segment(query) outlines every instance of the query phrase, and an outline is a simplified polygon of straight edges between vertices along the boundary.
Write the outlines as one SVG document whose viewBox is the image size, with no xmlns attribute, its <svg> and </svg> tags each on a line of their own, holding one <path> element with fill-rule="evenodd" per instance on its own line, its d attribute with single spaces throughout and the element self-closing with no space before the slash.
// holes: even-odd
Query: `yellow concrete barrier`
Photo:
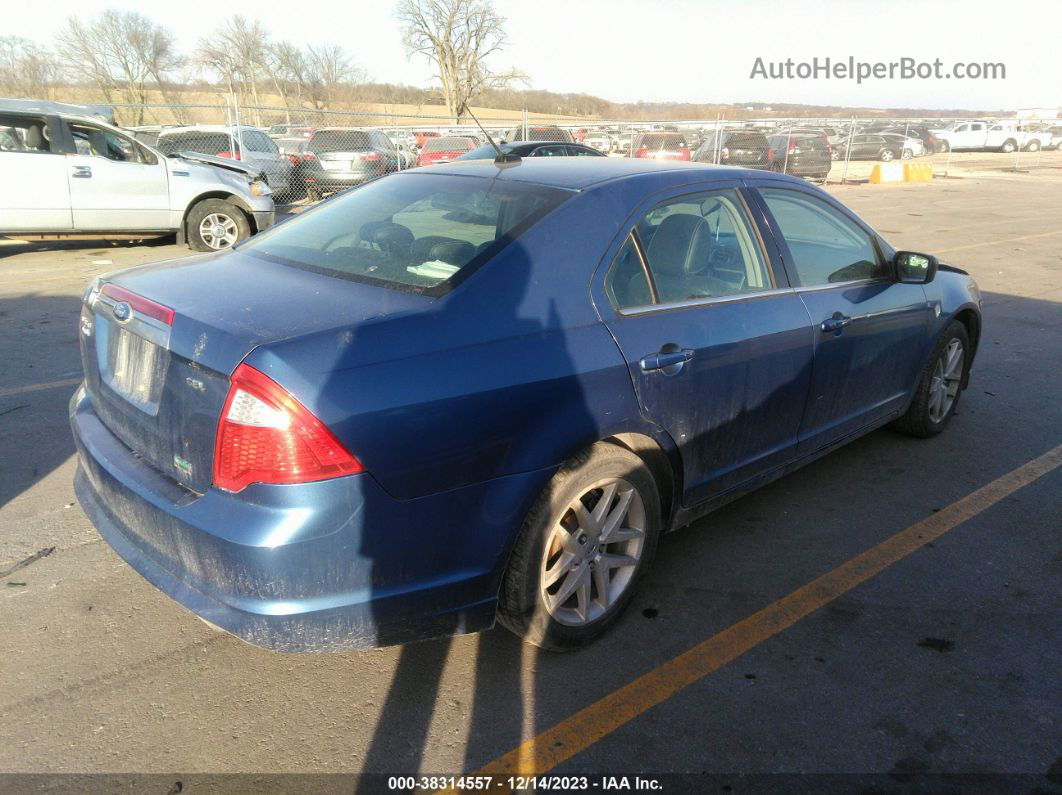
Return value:
<svg viewBox="0 0 1062 795">
<path fill-rule="evenodd" d="M 878 164 L 874 165 L 869 178 L 870 184 L 899 183 L 905 181 L 905 173 L 902 165 L 898 163 L 893 163 Z"/>
<path fill-rule="evenodd" d="M 932 166 L 928 164 L 903 163 L 903 169 L 904 173 L 903 178 L 903 182 L 928 182 L 932 180 Z"/>
</svg>

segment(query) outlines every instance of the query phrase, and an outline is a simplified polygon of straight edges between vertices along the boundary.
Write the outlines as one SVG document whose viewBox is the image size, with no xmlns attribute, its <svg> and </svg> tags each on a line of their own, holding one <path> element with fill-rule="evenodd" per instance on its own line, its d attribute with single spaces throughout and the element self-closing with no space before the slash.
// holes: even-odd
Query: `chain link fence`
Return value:
<svg viewBox="0 0 1062 795">
<path fill-rule="evenodd" d="M 115 120 L 135 137 L 167 154 L 186 150 L 239 159 L 262 168 L 280 203 L 313 201 L 376 176 L 471 156 L 494 157 L 487 137 L 526 156 L 597 155 L 731 165 L 790 174 L 825 183 L 867 182 L 876 165 L 913 163 L 929 165 L 920 172 L 935 177 L 969 176 L 994 172 L 1034 172 L 1062 167 L 1062 121 L 1057 119 L 839 118 L 694 119 L 688 120 L 615 120 L 557 116 L 514 111 L 500 115 L 454 120 L 431 108 L 421 115 L 242 105 L 233 102 L 217 105 L 114 105 Z"/>
</svg>

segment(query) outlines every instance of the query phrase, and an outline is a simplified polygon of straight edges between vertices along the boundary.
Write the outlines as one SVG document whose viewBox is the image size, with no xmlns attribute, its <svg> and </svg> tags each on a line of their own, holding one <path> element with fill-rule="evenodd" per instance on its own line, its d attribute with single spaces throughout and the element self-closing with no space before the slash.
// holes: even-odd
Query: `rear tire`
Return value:
<svg viewBox="0 0 1062 795">
<path fill-rule="evenodd" d="M 587 644 L 611 626 L 629 603 L 637 584 L 652 561 L 661 527 L 660 503 L 655 481 L 642 460 L 625 448 L 602 442 L 568 462 L 556 473 L 528 513 L 513 550 L 501 584 L 498 615 L 500 623 L 529 643 L 555 651 L 569 650 Z"/>
<path fill-rule="evenodd" d="M 920 438 L 929 438 L 944 430 L 957 408 L 966 379 L 970 353 L 970 342 L 966 328 L 961 322 L 953 321 L 939 337 L 922 369 L 914 397 L 907 413 L 893 423 L 895 430 Z"/>
<path fill-rule="evenodd" d="M 1000 148 L 1000 152 L 1007 154 L 1013 153 L 1017 147 L 1016 141 L 1009 139 L 1004 142 Z"/>
<path fill-rule="evenodd" d="M 186 221 L 188 243 L 193 250 L 207 252 L 224 250 L 249 237 L 251 233 L 249 220 L 242 210 L 232 202 L 219 199 L 206 199 L 196 204 L 189 213 Z"/>
<path fill-rule="evenodd" d="M 1035 152 L 1039 151 L 1041 147 L 1039 141 L 1033 140 L 1027 145 L 1026 150 L 1030 152 Z"/>
<path fill-rule="evenodd" d="M 883 162 L 889 162 L 893 160 L 895 156 L 893 152 L 889 149 L 885 149 L 880 152 L 879 159 Z"/>
</svg>

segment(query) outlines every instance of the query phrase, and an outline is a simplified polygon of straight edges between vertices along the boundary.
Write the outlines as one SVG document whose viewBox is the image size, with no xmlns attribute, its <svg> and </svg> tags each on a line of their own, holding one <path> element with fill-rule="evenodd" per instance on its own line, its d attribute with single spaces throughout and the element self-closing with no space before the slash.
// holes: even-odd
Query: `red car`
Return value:
<svg viewBox="0 0 1062 795">
<path fill-rule="evenodd" d="M 461 136 L 429 138 L 424 145 L 418 158 L 418 166 L 424 166 L 439 163 L 449 162 L 472 150 L 480 144 L 476 138 Z"/>
<path fill-rule="evenodd" d="M 691 152 L 682 134 L 674 132 L 653 132 L 640 134 L 634 142 L 634 158 L 642 158 L 691 161 Z"/>
</svg>

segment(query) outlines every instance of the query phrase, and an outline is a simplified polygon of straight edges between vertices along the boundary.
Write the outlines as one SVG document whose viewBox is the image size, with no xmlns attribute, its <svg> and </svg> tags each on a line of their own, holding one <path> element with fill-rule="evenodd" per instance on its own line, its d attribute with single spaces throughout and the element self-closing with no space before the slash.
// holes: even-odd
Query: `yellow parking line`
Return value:
<svg viewBox="0 0 1062 795">
<path fill-rule="evenodd" d="M 1062 233 L 1062 229 L 1049 232 L 1041 233 L 979 243 L 969 244 L 961 246 L 939 249 L 935 250 L 939 253 L 961 251 L 976 248 L 1004 244 L 1014 242 L 1058 235 Z"/>
<path fill-rule="evenodd" d="M 28 385 L 20 387 L 4 388 L 0 388 L 0 397 L 4 397 L 57 388 L 72 386 L 81 383 L 82 378 L 78 377 L 50 382 Z"/>
<path fill-rule="evenodd" d="M 471 775 L 526 776 L 543 774 L 587 748 L 645 712 L 791 626 L 1002 499 L 1062 465 L 1062 443 L 1041 456 L 1000 477 L 936 513 L 921 520 L 743 620 L 645 674 L 486 765 Z"/>
</svg>

